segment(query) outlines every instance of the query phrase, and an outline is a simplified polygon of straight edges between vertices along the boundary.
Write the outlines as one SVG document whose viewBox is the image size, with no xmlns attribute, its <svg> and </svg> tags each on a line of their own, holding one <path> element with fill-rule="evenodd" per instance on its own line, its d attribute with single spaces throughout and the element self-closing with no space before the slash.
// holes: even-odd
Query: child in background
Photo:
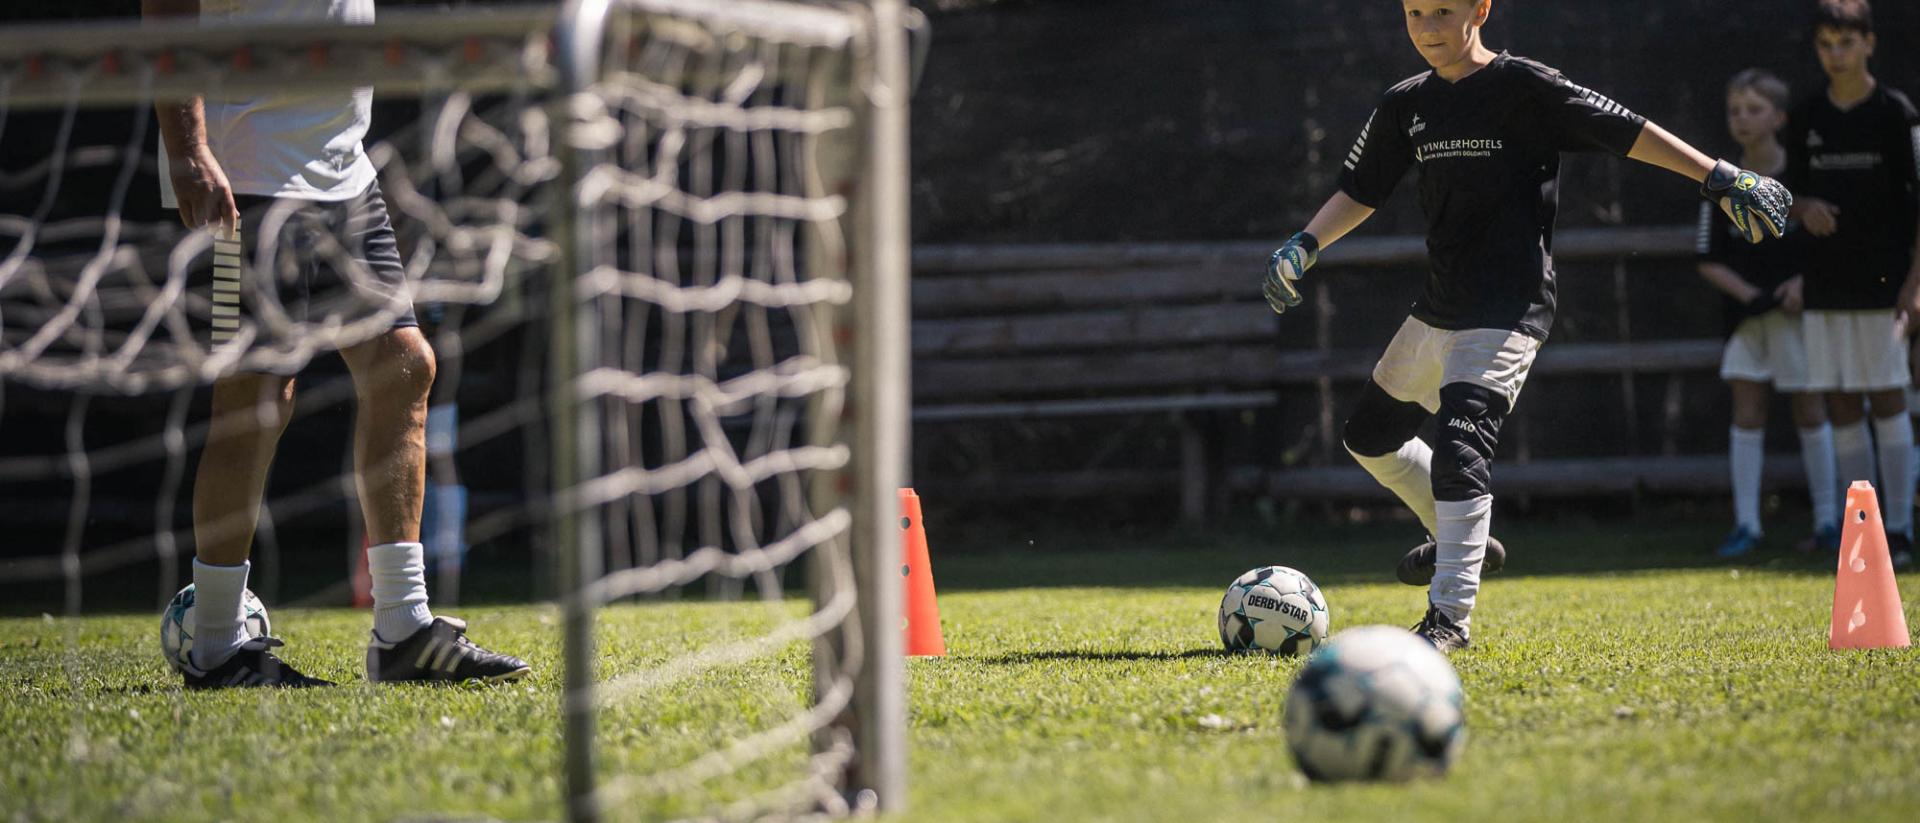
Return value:
<svg viewBox="0 0 1920 823">
<path fill-rule="evenodd" d="M 1749 244 L 1731 221 L 1711 203 L 1702 202 L 1697 247 L 1701 277 L 1725 294 L 1729 334 L 1719 376 L 1731 387 L 1733 409 L 1729 453 L 1736 526 L 1716 551 L 1721 558 L 1738 558 L 1753 551 L 1764 532 L 1760 518 L 1760 491 L 1770 383 L 1773 389 L 1789 395 L 1793 420 L 1798 428 L 1812 505 L 1814 544 L 1829 551 L 1837 549 L 1839 538 L 1836 479 L 1831 428 L 1827 425 L 1823 396 L 1807 391 L 1807 356 L 1799 314 L 1802 307 L 1802 278 L 1797 274 L 1798 260 L 1782 246 Z M 1773 74 L 1758 68 L 1738 72 L 1726 87 L 1728 130 L 1743 152 L 1738 164 L 1769 177 L 1782 174 L 1787 156 L 1776 135 L 1786 124 L 1789 101 L 1788 86 Z"/>
</svg>

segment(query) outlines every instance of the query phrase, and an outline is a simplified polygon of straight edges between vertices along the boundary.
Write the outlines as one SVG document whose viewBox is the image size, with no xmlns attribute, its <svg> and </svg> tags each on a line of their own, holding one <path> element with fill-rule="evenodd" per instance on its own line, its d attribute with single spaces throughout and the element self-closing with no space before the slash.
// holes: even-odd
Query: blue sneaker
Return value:
<svg viewBox="0 0 1920 823">
<path fill-rule="evenodd" d="M 1758 544 L 1761 536 L 1749 530 L 1744 526 L 1737 526 L 1733 532 L 1729 534 L 1716 551 L 1717 556 L 1723 559 L 1733 559 L 1748 555 Z"/>
</svg>

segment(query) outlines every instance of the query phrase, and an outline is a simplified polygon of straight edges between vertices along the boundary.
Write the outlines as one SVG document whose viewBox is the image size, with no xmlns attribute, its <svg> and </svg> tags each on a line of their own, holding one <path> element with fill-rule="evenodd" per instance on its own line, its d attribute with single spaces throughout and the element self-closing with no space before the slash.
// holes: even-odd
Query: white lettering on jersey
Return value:
<svg viewBox="0 0 1920 823">
<path fill-rule="evenodd" d="M 1410 137 L 1417 134 L 1425 129 L 1427 124 L 1423 122 L 1419 114 L 1417 112 L 1413 117 L 1408 133 Z"/>
<path fill-rule="evenodd" d="M 1883 156 L 1877 152 L 1853 152 L 1849 153 L 1829 153 L 1815 154 L 1810 158 L 1809 165 L 1811 169 L 1823 171 L 1856 171 L 1873 169 L 1883 163 Z"/>
<path fill-rule="evenodd" d="M 1350 151 L 1344 166 L 1350 170 L 1356 170 L 1357 165 L 1364 154 L 1366 144 L 1369 134 L 1371 124 L 1377 114 L 1377 108 L 1369 117 L 1360 134 Z"/>
<path fill-rule="evenodd" d="M 1417 147 L 1415 153 L 1416 160 L 1423 163 L 1438 159 L 1469 157 L 1489 157 L 1496 151 L 1503 149 L 1503 139 L 1460 139 L 1431 141 Z"/>
<path fill-rule="evenodd" d="M 1809 130 L 1808 136 L 1806 140 L 1806 145 L 1810 148 L 1824 146 L 1824 140 L 1816 130 Z"/>
</svg>

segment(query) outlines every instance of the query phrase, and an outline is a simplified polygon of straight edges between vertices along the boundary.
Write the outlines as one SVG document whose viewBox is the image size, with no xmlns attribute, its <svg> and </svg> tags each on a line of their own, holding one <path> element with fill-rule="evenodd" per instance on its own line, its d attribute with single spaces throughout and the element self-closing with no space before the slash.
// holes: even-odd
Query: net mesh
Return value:
<svg viewBox="0 0 1920 823">
<path fill-rule="evenodd" d="M 529 595 L 553 595 L 553 551 L 586 554 L 583 595 L 596 609 L 595 683 L 581 694 L 597 711 L 595 807 L 611 816 L 744 818 L 841 813 L 854 744 L 846 729 L 859 661 L 849 499 L 853 216 L 864 17 L 844 9 L 781 3 L 615 2 L 600 71 L 585 95 L 556 92 L 550 9 L 456 19 L 389 13 L 375 26 L 76 32 L 52 52 L 44 40 L 0 39 L 0 345 L 0 483 L 25 538 L 0 551 L 0 588 L 56 587 L 77 648 L 82 614 L 134 600 L 164 602 L 179 585 L 195 542 L 190 467 L 208 439 L 208 387 L 241 373 L 299 373 L 296 405 L 253 536 L 254 586 L 270 606 L 343 604 L 360 548 L 360 487 L 348 442 L 355 383 L 332 353 L 379 339 L 408 307 L 416 310 L 441 363 L 433 404 L 458 406 L 457 426 L 427 435 L 471 500 L 460 543 L 470 592 L 488 578 L 520 581 Z M 154 100 L 200 88 L 212 99 L 241 99 L 289 84 L 364 83 L 377 75 L 382 93 L 366 145 L 391 217 L 406 281 L 396 291 L 358 263 L 352 234 L 270 208 L 238 255 L 217 232 L 187 229 L 155 200 Z M 345 282 L 340 301 L 297 313 L 273 285 L 292 260 L 317 260 Z M 594 433 L 577 482 L 555 482 L 549 426 L 564 414 Z M 544 537 L 555 514 L 579 512 L 593 523 L 591 546 L 552 546 Z M 238 319 L 205 274 L 223 267 L 238 271 L 250 299 Z M 578 347 L 579 373 L 554 373 L 551 347 Z M 72 723 L 79 739 L 100 736 L 75 693 Z M 562 271 L 568 243 L 579 250 L 579 277 Z M 578 220 L 558 222 L 557 198 L 570 198 Z M 585 161 L 569 177 L 562 148 Z M 154 653 L 153 679 L 171 678 Z"/>
</svg>

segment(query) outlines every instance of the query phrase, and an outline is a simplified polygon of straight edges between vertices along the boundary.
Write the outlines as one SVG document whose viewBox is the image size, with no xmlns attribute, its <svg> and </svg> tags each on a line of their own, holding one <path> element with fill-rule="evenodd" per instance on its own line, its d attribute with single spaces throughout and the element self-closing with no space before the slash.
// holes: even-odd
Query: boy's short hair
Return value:
<svg viewBox="0 0 1920 823">
<path fill-rule="evenodd" d="M 1788 85 L 1775 74 L 1765 69 L 1756 67 L 1743 70 L 1734 75 L 1727 84 L 1726 92 L 1729 97 L 1736 92 L 1748 89 L 1766 100 L 1780 111 L 1788 111 L 1790 103 L 1790 91 Z"/>
<path fill-rule="evenodd" d="M 1815 29 L 1828 28 L 1843 31 L 1856 31 L 1863 35 L 1873 34 L 1872 12 L 1868 0 L 1819 0 L 1816 10 L 1814 24 Z"/>
</svg>

